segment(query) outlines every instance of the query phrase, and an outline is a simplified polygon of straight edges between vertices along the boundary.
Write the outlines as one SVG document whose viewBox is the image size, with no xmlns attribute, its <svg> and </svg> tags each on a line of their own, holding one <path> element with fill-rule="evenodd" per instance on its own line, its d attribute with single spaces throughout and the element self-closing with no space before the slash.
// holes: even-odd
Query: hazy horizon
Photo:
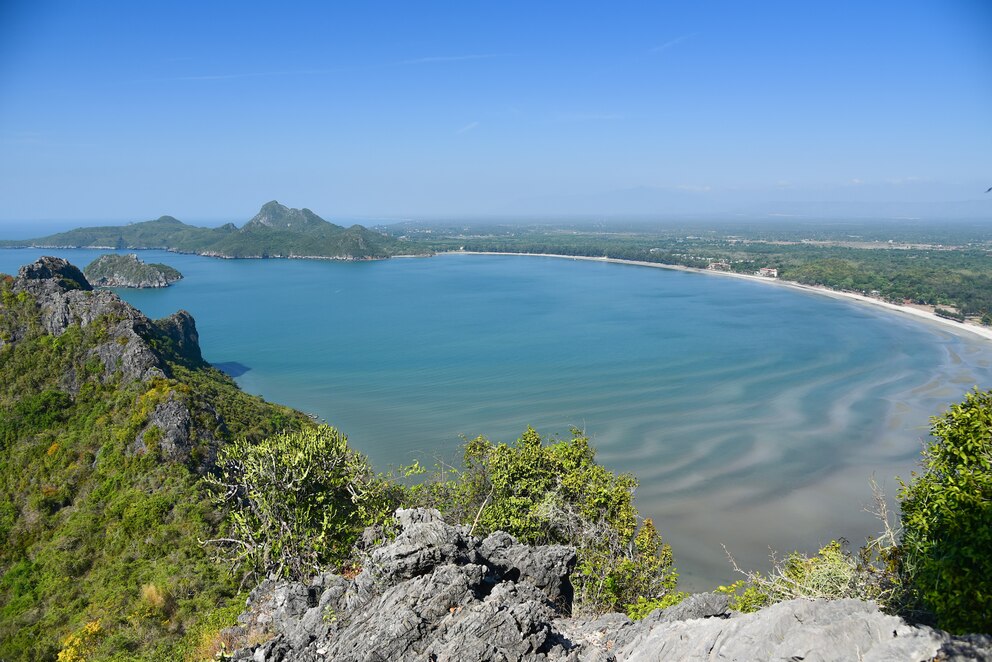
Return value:
<svg viewBox="0 0 992 662">
<path fill-rule="evenodd" d="M 15 1 L 0 6 L 0 226 L 52 219 L 117 223 L 151 219 L 167 213 L 182 220 L 247 220 L 267 199 L 313 210 L 324 218 L 378 219 L 602 215 L 768 214 L 891 216 L 956 213 L 968 218 L 991 216 L 992 96 L 987 65 L 992 59 L 992 5 L 978 1 L 843 3 L 631 3 L 620 8 L 589 3 L 549 6 L 509 2 L 489 5 L 374 3 L 347 6 L 304 3 L 288 10 L 248 2 L 235 12 L 221 5 L 182 3 L 34 3 Z"/>
</svg>

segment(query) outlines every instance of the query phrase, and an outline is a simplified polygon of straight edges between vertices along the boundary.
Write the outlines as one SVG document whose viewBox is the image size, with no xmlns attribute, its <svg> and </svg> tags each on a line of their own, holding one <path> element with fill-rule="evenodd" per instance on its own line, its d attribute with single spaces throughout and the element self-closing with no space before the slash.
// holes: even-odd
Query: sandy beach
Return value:
<svg viewBox="0 0 992 662">
<path fill-rule="evenodd" d="M 854 293 L 839 291 L 820 286 L 811 286 L 776 278 L 658 263 L 611 258 L 537 253 L 449 251 L 438 255 L 452 254 L 461 255 L 504 255 L 531 256 L 613 263 L 698 273 L 746 280 L 795 289 L 814 294 L 852 301 L 885 309 L 894 313 L 911 316 L 922 321 L 938 324 L 943 328 L 958 335 L 976 335 L 988 341 L 992 341 L 992 327 L 986 327 L 970 322 L 959 322 L 935 315 L 930 307 L 914 305 L 899 305 L 871 297 Z"/>
</svg>

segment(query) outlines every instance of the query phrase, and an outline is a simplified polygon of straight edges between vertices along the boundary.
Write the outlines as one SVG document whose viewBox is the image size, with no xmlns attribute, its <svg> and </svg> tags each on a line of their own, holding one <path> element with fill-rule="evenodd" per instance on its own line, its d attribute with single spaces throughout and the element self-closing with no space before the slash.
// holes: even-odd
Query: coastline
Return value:
<svg viewBox="0 0 992 662">
<path fill-rule="evenodd" d="M 922 321 L 938 324 L 943 329 L 959 335 L 965 334 L 976 335 L 988 342 L 992 342 L 992 327 L 986 327 L 967 322 L 959 322 L 941 317 L 925 309 L 909 305 L 900 305 L 863 295 L 835 290 L 821 286 L 812 286 L 776 278 L 674 265 L 614 258 L 539 253 L 468 251 L 453 251 L 437 252 L 436 256 L 449 255 L 505 255 L 543 257 L 611 263 L 721 276 L 785 287 L 813 294 L 874 306 L 891 312 L 904 314 Z"/>
</svg>

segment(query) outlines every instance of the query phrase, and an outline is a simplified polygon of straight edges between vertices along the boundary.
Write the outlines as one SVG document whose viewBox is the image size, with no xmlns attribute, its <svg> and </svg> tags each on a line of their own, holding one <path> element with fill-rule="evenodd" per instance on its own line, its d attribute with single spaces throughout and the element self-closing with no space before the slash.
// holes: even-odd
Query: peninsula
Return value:
<svg viewBox="0 0 992 662">
<path fill-rule="evenodd" d="M 326 221 L 308 209 L 292 209 L 273 200 L 263 205 L 258 213 L 240 228 L 230 222 L 214 229 L 189 225 L 171 216 L 126 225 L 80 228 L 35 239 L 0 241 L 0 247 L 140 249 L 157 249 L 227 258 L 312 258 L 357 260 L 385 258 L 403 251 L 396 240 L 357 224 L 347 228 Z"/>
<path fill-rule="evenodd" d="M 102 255 L 84 268 L 83 272 L 89 282 L 95 286 L 137 288 L 157 288 L 166 287 L 183 278 L 179 271 L 167 265 L 156 263 L 147 264 L 141 261 L 135 253 L 125 255 L 115 254 Z"/>
<path fill-rule="evenodd" d="M 82 228 L 30 240 L 0 240 L 0 247 L 158 249 L 223 258 L 293 258 L 359 260 L 458 253 L 550 255 L 689 270 L 790 285 L 814 292 L 872 304 L 987 337 L 992 336 L 992 243 L 983 224 L 967 221 L 892 223 L 885 220 L 797 221 L 635 220 L 605 223 L 582 219 L 555 222 L 518 220 L 410 221 L 366 228 L 358 224 L 345 228 L 326 221 L 308 209 L 293 209 L 272 200 L 240 228 L 230 223 L 212 229 L 188 225 L 170 216 L 126 225 Z"/>
</svg>

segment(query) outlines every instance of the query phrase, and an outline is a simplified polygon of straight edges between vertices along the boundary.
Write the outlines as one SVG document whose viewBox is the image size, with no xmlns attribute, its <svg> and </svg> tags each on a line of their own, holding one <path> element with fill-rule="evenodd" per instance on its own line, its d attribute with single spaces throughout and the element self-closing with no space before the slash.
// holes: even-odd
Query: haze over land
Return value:
<svg viewBox="0 0 992 662">
<path fill-rule="evenodd" d="M 275 198 L 292 207 L 308 207 L 332 222 L 452 216 L 695 214 L 981 217 L 992 207 L 990 166 L 992 98 L 987 65 L 992 59 L 992 9 L 986 2 L 738 3 L 537 6 L 514 2 L 488 5 L 380 3 L 284 8 L 163 3 L 4 3 L 0 23 L 0 222 L 69 219 L 88 225 L 172 215 L 187 222 L 249 219 L 260 201 Z"/>
<path fill-rule="evenodd" d="M 599 658 L 673 654 L 666 641 L 737 659 L 851 658 L 877 643 L 906 651 L 917 619 L 956 633 L 992 633 L 992 391 L 992 302 L 992 5 L 986 0 L 549 3 L 499 2 L 232 3 L 0 1 L 0 660 L 332 659 L 356 642 L 385 659 L 530 659 L 556 648 L 555 659 Z M 926 628 L 925 653 L 874 653 L 881 659 L 964 659 L 967 644 Z M 871 474 L 886 490 L 898 532 L 869 515 Z M 773 627 L 748 634 L 730 614 L 758 609 Z M 613 613 L 580 633 L 560 617 Z M 992 659 L 992 635 L 967 643 L 977 659 Z M 783 618 L 795 630 L 824 634 L 825 643 L 783 635 Z M 647 642 L 626 616 L 667 631 Z M 679 630 L 688 619 L 719 627 L 704 636 Z M 781 565 L 766 561 L 769 548 L 790 554 Z"/>
</svg>

